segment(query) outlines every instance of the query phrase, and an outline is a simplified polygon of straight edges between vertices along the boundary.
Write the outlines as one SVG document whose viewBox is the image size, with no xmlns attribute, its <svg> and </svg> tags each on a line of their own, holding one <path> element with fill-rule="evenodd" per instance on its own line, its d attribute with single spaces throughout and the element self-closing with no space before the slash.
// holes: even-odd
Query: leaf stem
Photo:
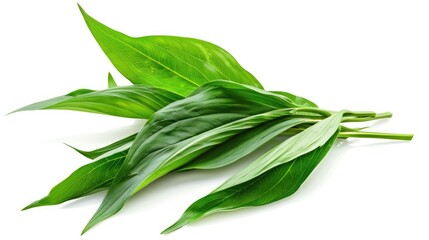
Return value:
<svg viewBox="0 0 429 240">
<path fill-rule="evenodd" d="M 375 112 L 371 111 L 346 111 L 344 114 L 344 116 L 348 116 L 363 117 L 375 117 L 377 114 Z"/>
<path fill-rule="evenodd" d="M 373 116 L 371 117 L 367 116 L 369 117 L 354 118 L 356 117 L 351 118 L 347 117 L 343 118 L 342 122 L 362 122 L 375 120 L 379 119 L 390 118 L 392 117 L 392 113 L 388 112 L 384 112 L 382 113 L 377 113 Z"/>
<path fill-rule="evenodd" d="M 404 140 L 408 141 L 412 140 L 412 139 L 414 135 L 413 134 L 409 134 L 387 133 L 378 132 L 356 131 L 351 131 L 347 129 L 349 131 L 341 131 L 338 136 L 338 138 L 366 138 L 381 139 L 400 140 Z M 298 134 L 305 130 L 305 128 L 292 128 L 283 133 L 283 134 L 288 135 L 293 135 Z"/>
<path fill-rule="evenodd" d="M 400 140 L 404 140 L 408 141 L 412 140 L 412 139 L 414 135 L 412 134 L 405 134 L 389 133 L 371 132 L 367 132 L 359 131 L 357 132 L 341 132 L 339 133 L 339 137 L 344 138 L 350 138 L 348 137 L 357 138 L 368 138 L 383 139 Z"/>
<path fill-rule="evenodd" d="M 345 111 L 344 115 L 345 117 L 343 121 L 349 121 L 358 122 L 367 121 L 384 118 L 389 118 L 393 115 L 389 112 L 380 113 L 376 113 L 372 111 Z M 313 113 L 318 114 L 324 117 L 328 117 L 337 112 L 322 109 L 318 108 L 296 108 L 295 111 L 298 112 L 302 112 Z"/>
</svg>

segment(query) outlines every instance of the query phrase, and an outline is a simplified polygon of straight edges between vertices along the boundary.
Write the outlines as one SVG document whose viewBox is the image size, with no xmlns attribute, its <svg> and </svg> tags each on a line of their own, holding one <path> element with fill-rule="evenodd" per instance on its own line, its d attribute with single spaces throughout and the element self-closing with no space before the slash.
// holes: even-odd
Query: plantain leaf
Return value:
<svg viewBox="0 0 429 240">
<path fill-rule="evenodd" d="M 219 187 L 209 194 L 193 203 L 184 213 L 180 219 L 170 227 L 163 231 L 163 233 L 168 233 L 176 230 L 207 215 L 222 211 L 228 211 L 244 207 L 264 205 L 281 199 L 291 195 L 299 188 L 312 171 L 328 152 L 335 141 L 339 131 L 339 127 L 343 112 L 341 112 L 310 127 L 299 134 L 295 135 L 262 156 L 247 167 L 236 174 Z"/>
<path fill-rule="evenodd" d="M 240 66 L 234 58 L 227 52 L 221 48 L 211 43 L 196 39 L 170 36 L 149 36 L 136 38 L 125 35 L 106 26 L 96 20 L 90 16 L 79 6 L 80 10 L 89 29 L 101 48 L 116 68 L 122 74 L 134 84 L 142 84 L 148 86 L 153 86 L 165 89 L 183 96 L 186 96 L 199 86 L 210 81 L 220 79 L 235 81 L 236 82 L 262 88 L 261 84 L 248 72 Z"/>
<path fill-rule="evenodd" d="M 99 148 L 91 151 L 87 151 L 81 150 L 67 144 L 66 145 L 70 147 L 89 159 L 97 159 L 102 158 L 107 156 L 105 155 L 112 155 L 115 153 L 123 151 L 128 150 L 135 138 L 137 134 L 132 134 L 132 135 L 117 141 L 104 147 Z"/>
<path fill-rule="evenodd" d="M 176 100 L 182 99 L 181 96 L 159 88 L 149 87 L 134 85 L 135 86 L 113 87 L 105 90 L 97 91 L 85 89 L 80 89 L 63 96 L 53 98 L 32 104 L 16 110 L 14 112 L 31 110 L 52 109 L 73 110 L 96 113 L 123 117 L 136 118 L 148 118 L 156 111 Z"/>
<path fill-rule="evenodd" d="M 180 171 L 196 169 L 210 169 L 219 168 L 230 164 L 238 160 L 255 151 L 264 144 L 271 140 L 285 131 L 293 127 L 308 121 L 304 119 L 291 119 L 288 117 L 273 120 L 250 129 L 229 139 L 229 140 L 212 148 L 208 151 L 186 165 L 178 169 Z"/>
<path fill-rule="evenodd" d="M 104 189 L 109 186 L 116 175 L 118 173 L 128 151 L 122 151 L 124 152 L 119 152 L 108 157 L 92 162 L 81 167 L 75 171 L 68 177 L 53 188 L 46 197 L 32 203 L 24 208 L 23 210 L 41 206 L 55 205 L 70 200 L 82 197 Z"/>
<path fill-rule="evenodd" d="M 271 92 L 282 95 L 288 98 L 296 104 L 300 106 L 307 107 L 313 107 L 317 108 L 318 106 L 313 102 L 307 99 L 290 93 L 282 91 L 271 91 Z"/>
<path fill-rule="evenodd" d="M 292 114 L 290 108 L 295 106 L 281 96 L 248 86 L 226 81 L 217 81 L 204 85 L 189 97 L 175 102 L 156 112 L 149 120 L 146 125 L 137 136 L 120 171 L 116 177 L 103 202 L 93 217 L 85 227 L 84 232 L 99 222 L 111 216 L 120 210 L 128 199 L 136 192 L 151 182 L 189 162 L 212 147 L 225 141 L 235 135 L 265 122 Z"/>
<path fill-rule="evenodd" d="M 109 74 L 108 72 L 108 88 L 116 87 L 118 86 L 113 77 L 110 72 Z"/>
</svg>

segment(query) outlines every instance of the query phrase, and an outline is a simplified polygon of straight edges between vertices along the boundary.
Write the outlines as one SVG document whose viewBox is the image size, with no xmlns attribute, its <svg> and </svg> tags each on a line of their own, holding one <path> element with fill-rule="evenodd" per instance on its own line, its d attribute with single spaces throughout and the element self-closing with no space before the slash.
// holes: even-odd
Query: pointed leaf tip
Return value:
<svg viewBox="0 0 429 240">
<path fill-rule="evenodd" d="M 39 199 L 38 201 L 36 201 L 32 203 L 21 209 L 21 211 L 23 211 L 31 209 L 36 207 L 40 207 L 41 206 L 40 201 Z"/>
<path fill-rule="evenodd" d="M 163 235 L 165 235 L 173 232 L 181 228 L 182 226 L 183 228 L 183 225 L 179 225 L 177 221 L 176 223 L 167 228 L 160 233 Z"/>
<path fill-rule="evenodd" d="M 77 5 L 79 9 L 82 14 L 86 14 L 86 13 L 82 7 L 78 2 Z"/>
<path fill-rule="evenodd" d="M 83 230 L 80 235 L 82 236 L 90 229 L 85 229 L 87 228 L 83 229 Z"/>
<path fill-rule="evenodd" d="M 108 88 L 116 87 L 118 86 L 110 72 L 108 74 Z"/>
<path fill-rule="evenodd" d="M 95 225 L 98 223 L 95 222 L 94 224 L 93 219 L 91 219 L 86 225 L 82 231 L 81 234 L 81 236 L 87 232 L 89 230 Z"/>
<path fill-rule="evenodd" d="M 82 235 L 84 234 L 96 225 L 105 219 L 107 217 L 101 217 L 94 215 L 88 222 L 82 231 L 81 234 Z"/>
<path fill-rule="evenodd" d="M 78 3 L 77 5 L 78 5 L 79 10 L 81 13 L 85 21 L 85 22 L 89 23 L 86 21 L 91 20 L 96 20 L 94 19 L 84 10 L 82 6 Z"/>
<path fill-rule="evenodd" d="M 34 207 L 33 204 L 30 204 L 25 207 L 20 210 L 23 211 L 30 209 Z"/>
<path fill-rule="evenodd" d="M 4 115 L 5 116 L 11 115 L 12 114 L 16 112 L 17 112 L 17 110 L 13 110 L 15 111 L 12 111 Z"/>
</svg>

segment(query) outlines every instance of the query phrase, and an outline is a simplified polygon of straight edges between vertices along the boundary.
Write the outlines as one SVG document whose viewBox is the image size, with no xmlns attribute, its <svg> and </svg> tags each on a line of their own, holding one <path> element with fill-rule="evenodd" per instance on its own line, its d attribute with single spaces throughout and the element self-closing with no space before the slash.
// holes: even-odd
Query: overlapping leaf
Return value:
<svg viewBox="0 0 429 240">
<path fill-rule="evenodd" d="M 270 121 L 245 131 L 231 138 L 225 142 L 214 147 L 188 164 L 178 169 L 179 171 L 197 169 L 210 169 L 219 168 L 230 164 L 242 158 L 255 151 L 260 147 L 285 131 L 293 127 L 309 121 L 305 119 L 290 119 L 290 117 L 284 117 L 286 118 L 281 118 Z"/>
<path fill-rule="evenodd" d="M 231 137 L 255 126 L 274 119 L 290 115 L 290 108 L 295 106 L 285 98 L 256 88 L 225 81 L 216 81 L 202 87 L 188 98 L 174 102 L 154 114 L 143 129 L 137 136 L 127 156 L 122 168 L 108 192 L 102 204 L 88 224 L 84 231 L 119 211 L 128 199 L 137 191 L 156 179 L 184 165 L 214 146 L 226 141 Z"/>
<path fill-rule="evenodd" d="M 118 173 L 120 167 L 123 163 L 130 146 L 137 134 L 134 134 L 128 137 L 101 148 L 91 151 L 84 151 L 74 148 L 78 152 L 91 159 L 95 159 L 95 162 L 86 165 L 73 172 L 70 176 L 53 188 L 48 196 L 29 205 L 26 209 L 34 207 L 52 205 L 58 204 L 110 187 L 112 180 Z M 210 149 L 207 152 L 183 167 L 178 167 L 178 171 L 196 169 L 212 169 L 222 167 L 232 163 L 257 150 L 262 145 L 281 133 L 292 127 L 307 121 L 303 119 L 288 119 L 287 117 L 273 120 L 250 129 L 238 134 L 225 142 Z"/>
<path fill-rule="evenodd" d="M 74 148 L 76 151 L 89 158 L 97 161 L 86 165 L 73 172 L 70 176 L 53 188 L 48 196 L 28 206 L 27 208 L 38 206 L 52 205 L 83 196 L 110 186 L 112 180 L 118 172 L 119 166 L 121 166 L 130 147 L 136 137 L 136 133 L 125 138 L 101 148 L 91 151 L 85 151 Z M 273 120 L 239 134 L 224 143 L 218 145 L 196 160 L 183 167 L 179 167 L 178 170 L 201 169 L 209 169 L 221 167 L 236 161 L 255 150 L 260 146 L 287 129 L 304 122 L 306 120 L 281 118 L 277 120 Z M 211 82 L 211 87 L 219 87 L 228 86 L 233 89 L 240 91 L 247 89 L 251 95 L 257 93 L 262 96 L 266 94 L 279 102 L 270 104 L 274 106 L 281 106 L 279 103 L 291 106 L 296 103 L 289 103 L 290 99 L 259 90 L 236 84 L 231 84 L 226 81 Z M 70 189 L 64 194 L 58 194 L 65 189 Z M 93 177 L 87 182 L 89 176 Z M 238 148 L 230 148 L 235 145 Z M 83 185 L 81 181 L 86 181 Z M 98 171 L 102 171 L 101 175 Z"/>
<path fill-rule="evenodd" d="M 97 91 L 86 89 L 79 89 L 63 96 L 53 98 L 32 104 L 16 110 L 13 112 L 32 110 L 51 109 L 72 110 L 104 114 L 123 117 L 136 118 L 148 118 L 156 111 L 170 103 L 177 100 L 182 99 L 182 97 L 176 94 L 163 89 L 151 87 L 137 86 L 126 86 L 124 87 L 113 87 L 105 90 Z"/>
<path fill-rule="evenodd" d="M 264 155 L 236 174 L 208 195 L 200 199 L 191 205 L 177 222 L 162 232 L 167 233 L 178 229 L 205 216 L 221 211 L 231 210 L 244 207 L 264 205 L 284 198 L 294 193 L 309 175 L 326 154 L 336 139 L 338 133 L 342 115 L 344 113 L 341 112 L 308 128 L 301 133 L 290 138 Z"/>
</svg>

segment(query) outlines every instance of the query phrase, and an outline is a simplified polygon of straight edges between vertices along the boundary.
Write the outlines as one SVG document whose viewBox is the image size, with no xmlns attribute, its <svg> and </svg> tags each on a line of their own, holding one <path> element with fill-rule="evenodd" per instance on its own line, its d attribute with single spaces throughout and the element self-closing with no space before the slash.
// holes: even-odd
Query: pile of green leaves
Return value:
<svg viewBox="0 0 429 240">
<path fill-rule="evenodd" d="M 136 38 L 125 35 L 104 25 L 93 18 L 80 8 L 89 29 L 104 52 L 119 72 L 134 85 L 128 86 L 117 86 L 112 76 L 108 75 L 108 89 L 97 91 L 85 89 L 80 89 L 62 96 L 31 104 L 15 111 L 47 109 L 68 109 L 131 118 L 147 119 L 146 123 L 139 132 L 104 147 L 91 151 L 74 149 L 92 161 L 78 169 L 52 189 L 48 195 L 30 204 L 23 209 L 58 204 L 107 189 L 107 193 L 101 205 L 85 228 L 83 232 L 118 212 L 134 194 L 159 178 L 171 172 L 199 169 L 212 169 L 224 167 L 245 157 L 280 135 L 289 135 L 287 139 L 276 146 L 271 144 L 272 148 L 210 193 L 191 204 L 179 220 L 162 232 L 168 233 L 208 215 L 218 212 L 271 203 L 289 196 L 295 192 L 329 151 L 337 139 L 353 137 L 411 140 L 413 135 L 367 132 L 360 128 L 343 127 L 342 122 L 362 122 L 391 117 L 390 113 L 335 111 L 320 109 L 314 102 L 287 92 L 265 90 L 255 77 L 240 66 L 230 54 L 216 45 L 198 39 L 168 36 L 149 36 Z"/>
</svg>

